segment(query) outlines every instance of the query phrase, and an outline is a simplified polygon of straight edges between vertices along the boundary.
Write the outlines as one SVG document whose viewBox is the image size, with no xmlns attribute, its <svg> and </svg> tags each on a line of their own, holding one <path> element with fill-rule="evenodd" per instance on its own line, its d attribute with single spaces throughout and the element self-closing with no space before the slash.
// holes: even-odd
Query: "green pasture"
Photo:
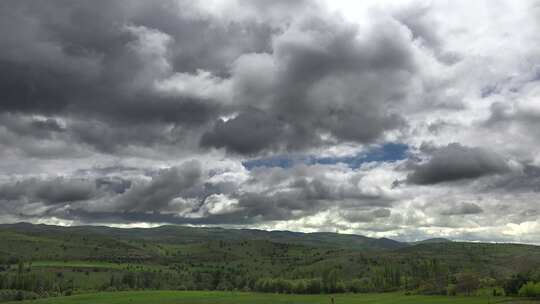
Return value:
<svg viewBox="0 0 540 304">
<path fill-rule="evenodd" d="M 45 268 L 81 268 L 98 269 L 121 270 L 134 270 L 132 271 L 141 270 L 148 271 L 153 270 L 166 269 L 166 267 L 158 265 L 146 264 L 138 264 L 116 263 L 96 261 L 33 261 L 31 265 L 32 267 Z"/>
<path fill-rule="evenodd" d="M 401 293 L 365 294 L 308 295 L 265 294 L 261 293 L 233 292 L 178 291 L 136 291 L 132 292 L 107 292 L 77 295 L 66 297 L 49 298 L 32 301 L 10 303 L 45 304 L 144 304 L 150 303 L 155 304 L 281 304 L 331 304 L 333 296 L 335 304 L 423 304 L 476 304 L 499 303 L 536 303 L 529 301 L 514 301 L 510 298 L 473 296 L 468 297 L 464 296 L 451 297 L 447 296 L 433 296 L 405 295 Z"/>
</svg>

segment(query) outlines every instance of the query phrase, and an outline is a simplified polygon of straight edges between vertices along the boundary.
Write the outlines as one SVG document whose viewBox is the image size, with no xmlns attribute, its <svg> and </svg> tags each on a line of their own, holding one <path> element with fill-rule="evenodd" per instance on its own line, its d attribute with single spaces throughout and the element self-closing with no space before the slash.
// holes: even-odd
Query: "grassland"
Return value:
<svg viewBox="0 0 540 304">
<path fill-rule="evenodd" d="M 472 297 L 460 296 L 453 297 L 439 296 L 404 295 L 400 293 L 366 294 L 307 295 L 293 295 L 233 292 L 179 291 L 136 291 L 132 292 L 98 293 L 44 299 L 32 301 L 16 302 L 10 303 L 55 304 L 145 304 L 149 303 L 158 304 L 256 304 L 274 304 L 278 303 L 297 304 L 329 304 L 333 296 L 335 304 L 391 304 L 395 303 L 406 304 L 475 304 L 498 303 L 540 303 L 523 300 L 514 300 L 510 298 L 493 298 L 476 296 Z"/>
<path fill-rule="evenodd" d="M 165 267 L 161 265 L 143 264 L 145 265 L 136 265 L 125 263 L 113 263 L 109 262 L 89 261 L 32 261 L 32 267 L 41 268 L 50 268 L 83 269 L 90 269 L 95 270 L 97 269 L 110 270 L 149 271 L 156 270 L 165 269 Z"/>
</svg>

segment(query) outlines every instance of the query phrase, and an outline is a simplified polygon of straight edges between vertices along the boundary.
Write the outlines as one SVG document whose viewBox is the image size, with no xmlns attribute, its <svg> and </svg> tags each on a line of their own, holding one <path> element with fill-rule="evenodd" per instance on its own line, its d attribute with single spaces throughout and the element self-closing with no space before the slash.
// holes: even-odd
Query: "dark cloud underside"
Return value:
<svg viewBox="0 0 540 304">
<path fill-rule="evenodd" d="M 482 177 L 483 176 L 508 172 L 509 168 L 506 161 L 499 155 L 487 149 L 466 147 L 456 143 L 453 143 L 435 150 L 430 160 L 423 164 L 413 165 L 413 172 L 407 176 L 407 182 L 415 184 L 426 185 L 452 181 Z"/>
</svg>

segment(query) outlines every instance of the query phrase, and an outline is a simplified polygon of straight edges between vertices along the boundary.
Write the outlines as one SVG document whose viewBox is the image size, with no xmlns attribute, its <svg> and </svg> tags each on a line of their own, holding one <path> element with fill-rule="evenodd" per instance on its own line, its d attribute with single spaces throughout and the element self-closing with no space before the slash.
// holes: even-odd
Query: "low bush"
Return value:
<svg viewBox="0 0 540 304">
<path fill-rule="evenodd" d="M 39 295 L 36 293 L 27 291 L 10 289 L 2 289 L 4 290 L 0 290 L 0 302 L 11 301 L 33 300 L 39 298 Z"/>
<path fill-rule="evenodd" d="M 539 283 L 535 283 L 530 281 L 523 285 L 519 290 L 519 296 L 540 298 L 540 281 Z"/>
</svg>

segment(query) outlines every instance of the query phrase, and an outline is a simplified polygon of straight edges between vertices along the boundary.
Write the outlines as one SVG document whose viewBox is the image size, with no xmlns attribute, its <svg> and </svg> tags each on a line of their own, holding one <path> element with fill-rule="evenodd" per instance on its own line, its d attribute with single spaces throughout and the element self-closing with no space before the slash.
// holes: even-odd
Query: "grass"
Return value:
<svg viewBox="0 0 540 304">
<path fill-rule="evenodd" d="M 51 267 L 74 268 L 92 268 L 115 269 L 125 269 L 127 266 L 123 264 L 112 263 L 106 262 L 98 262 L 90 261 L 91 262 L 82 261 L 33 261 L 32 264 L 33 267 Z"/>
<path fill-rule="evenodd" d="M 333 296 L 335 304 L 406 304 L 475 304 L 498 303 L 536 303 L 523 301 L 519 302 L 508 298 L 470 297 L 459 296 L 455 297 L 439 296 L 424 296 L 414 295 L 408 296 L 398 293 L 368 294 L 309 295 L 293 295 L 235 292 L 177 291 L 137 291 L 133 292 L 98 293 L 76 295 L 68 297 L 51 298 L 32 301 L 10 303 L 45 304 L 143 304 L 149 303 L 162 304 L 278 304 L 325 304 L 330 303 Z"/>
<path fill-rule="evenodd" d="M 100 269 L 123 270 L 128 270 L 132 269 L 137 270 L 155 270 L 164 269 L 165 267 L 159 265 L 145 264 L 140 264 L 116 263 L 96 261 L 32 261 L 32 267 L 49 268 L 95 268 Z"/>
</svg>

